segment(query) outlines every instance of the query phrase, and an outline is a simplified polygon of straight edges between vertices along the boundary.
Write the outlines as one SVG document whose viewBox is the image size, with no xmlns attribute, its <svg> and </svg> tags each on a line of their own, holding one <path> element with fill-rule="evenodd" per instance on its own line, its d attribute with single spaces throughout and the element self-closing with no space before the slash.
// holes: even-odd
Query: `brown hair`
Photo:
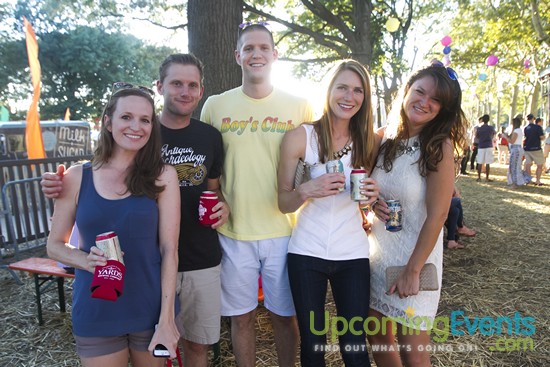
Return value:
<svg viewBox="0 0 550 367">
<path fill-rule="evenodd" d="M 127 170 L 127 175 L 125 179 L 125 183 L 129 192 L 134 195 L 144 195 L 155 200 L 159 193 L 164 190 L 164 186 L 157 186 L 156 181 L 162 172 L 164 165 L 161 155 L 160 124 L 156 116 L 154 106 L 154 101 L 150 95 L 136 88 L 120 89 L 112 95 L 103 112 L 101 118 L 101 128 L 97 147 L 91 161 L 94 167 L 98 168 L 109 161 L 113 154 L 115 143 L 112 134 L 107 128 L 111 123 L 118 101 L 122 98 L 129 96 L 137 96 L 145 98 L 147 102 L 151 104 L 153 113 L 151 122 L 152 126 L 151 134 L 145 146 L 140 149 L 136 155 L 133 163 Z"/>
<path fill-rule="evenodd" d="M 164 60 L 159 68 L 159 80 L 162 84 L 168 73 L 168 69 L 172 64 L 191 65 L 196 66 L 199 72 L 200 78 L 200 86 L 204 86 L 204 65 L 201 60 L 197 58 L 194 54 L 190 53 L 185 54 L 181 53 L 170 55 Z"/>
<path fill-rule="evenodd" d="M 403 105 L 403 100 L 412 86 L 416 81 L 426 77 L 432 77 L 435 83 L 436 95 L 442 105 L 438 114 L 434 119 L 424 126 L 419 134 L 419 138 L 421 155 L 418 162 L 421 175 L 426 176 L 429 171 L 436 171 L 437 165 L 443 158 L 443 143 L 447 138 L 452 141 L 456 155 L 460 156 L 465 142 L 467 120 L 461 108 L 461 101 L 462 95 L 460 86 L 457 80 L 453 80 L 449 77 L 447 69 L 443 66 L 431 65 L 413 74 L 403 88 L 401 98 L 395 106 L 400 109 L 398 120 L 389 124 L 397 124 L 395 135 L 389 136 L 380 148 L 380 153 L 384 155 L 382 166 L 387 173 L 392 169 L 393 162 L 399 154 L 401 141 L 409 138 L 407 119 Z"/>
<path fill-rule="evenodd" d="M 249 33 L 251 31 L 257 30 L 266 32 L 269 35 L 270 41 L 272 48 L 275 48 L 275 44 L 272 32 L 271 32 L 265 25 L 256 23 L 247 26 L 242 29 L 239 30 L 237 44 L 237 50 L 241 49 L 242 43 L 242 38 L 243 34 Z"/>
</svg>

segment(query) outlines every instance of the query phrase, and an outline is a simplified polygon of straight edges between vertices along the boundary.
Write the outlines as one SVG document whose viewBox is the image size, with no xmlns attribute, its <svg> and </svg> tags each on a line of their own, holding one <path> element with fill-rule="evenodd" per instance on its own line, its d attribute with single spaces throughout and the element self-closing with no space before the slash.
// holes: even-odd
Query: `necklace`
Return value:
<svg viewBox="0 0 550 367">
<path fill-rule="evenodd" d="M 334 160 L 338 160 L 342 158 L 344 156 L 348 154 L 351 150 L 351 140 L 347 140 L 349 141 L 344 145 L 344 147 L 336 152 L 333 153 L 333 158 Z"/>
<path fill-rule="evenodd" d="M 407 154 L 408 155 L 413 156 L 416 151 L 420 149 L 420 146 L 418 141 L 414 141 L 411 147 L 408 144 L 408 139 L 406 144 L 402 141 L 401 140 L 398 144 L 398 151 L 399 155 Z"/>
</svg>

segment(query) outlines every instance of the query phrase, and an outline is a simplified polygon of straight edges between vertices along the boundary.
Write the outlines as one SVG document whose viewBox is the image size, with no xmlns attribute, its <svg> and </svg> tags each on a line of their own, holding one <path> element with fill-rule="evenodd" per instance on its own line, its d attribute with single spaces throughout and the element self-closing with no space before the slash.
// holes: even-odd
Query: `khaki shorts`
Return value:
<svg viewBox="0 0 550 367">
<path fill-rule="evenodd" d="M 545 161 L 542 149 L 538 149 L 540 150 L 532 151 L 524 151 L 525 159 L 525 163 L 529 164 L 533 162 L 537 165 L 543 165 Z"/>
<path fill-rule="evenodd" d="M 76 351 L 79 357 L 84 358 L 92 358 L 112 354 L 118 352 L 127 348 L 135 351 L 146 352 L 153 336 L 155 330 L 151 329 L 146 331 L 127 334 L 121 336 L 105 337 L 83 337 L 75 335 L 74 336 L 76 343 Z"/>
<path fill-rule="evenodd" d="M 218 342 L 220 337 L 221 315 L 221 291 L 220 274 L 221 266 L 219 265 L 214 267 L 205 269 L 183 272 L 178 273 L 176 292 L 180 301 L 180 311 L 176 317 L 176 324 L 181 337 L 186 340 L 199 344 L 208 345 L 214 344 Z"/>
</svg>

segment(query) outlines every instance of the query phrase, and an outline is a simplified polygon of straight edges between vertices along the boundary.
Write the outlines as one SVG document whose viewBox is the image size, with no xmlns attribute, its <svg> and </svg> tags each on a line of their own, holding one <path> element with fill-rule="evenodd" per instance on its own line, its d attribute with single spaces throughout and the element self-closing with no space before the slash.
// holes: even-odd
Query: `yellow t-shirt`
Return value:
<svg viewBox="0 0 550 367">
<path fill-rule="evenodd" d="M 240 86 L 222 94 L 209 97 L 204 104 L 201 114 L 201 120 L 216 127 L 222 134 L 225 157 L 221 181 L 222 192 L 232 212 L 227 223 L 218 230 L 224 235 L 238 240 L 251 241 L 287 236 L 292 233 L 289 218 L 278 210 L 277 189 L 277 174 L 280 144 L 285 132 L 313 119 L 313 109 L 306 99 L 300 98 L 276 89 L 268 96 L 262 99 L 254 99 L 245 95 Z"/>
</svg>

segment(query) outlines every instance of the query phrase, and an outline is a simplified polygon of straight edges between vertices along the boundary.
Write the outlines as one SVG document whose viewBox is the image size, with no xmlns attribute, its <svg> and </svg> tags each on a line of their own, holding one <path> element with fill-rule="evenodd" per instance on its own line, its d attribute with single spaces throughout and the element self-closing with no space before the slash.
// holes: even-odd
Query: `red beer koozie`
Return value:
<svg viewBox="0 0 550 367">
<path fill-rule="evenodd" d="M 115 260 L 108 260 L 107 265 L 95 268 L 94 276 L 91 285 L 92 298 L 97 298 L 112 301 L 116 301 L 122 294 L 125 269 L 125 265 Z"/>
<path fill-rule="evenodd" d="M 113 301 L 122 295 L 125 270 L 125 266 L 123 260 L 118 237 L 115 232 L 107 232 L 96 236 L 96 246 L 104 252 L 104 256 L 108 259 L 106 266 L 96 266 L 91 286 L 92 298 L 96 298 Z"/>
<path fill-rule="evenodd" d="M 210 226 L 217 222 L 219 218 L 210 219 L 210 217 L 213 213 L 213 208 L 219 201 L 217 196 L 215 192 L 211 191 L 203 191 L 200 197 L 198 211 L 200 224 L 206 226 Z"/>
</svg>

